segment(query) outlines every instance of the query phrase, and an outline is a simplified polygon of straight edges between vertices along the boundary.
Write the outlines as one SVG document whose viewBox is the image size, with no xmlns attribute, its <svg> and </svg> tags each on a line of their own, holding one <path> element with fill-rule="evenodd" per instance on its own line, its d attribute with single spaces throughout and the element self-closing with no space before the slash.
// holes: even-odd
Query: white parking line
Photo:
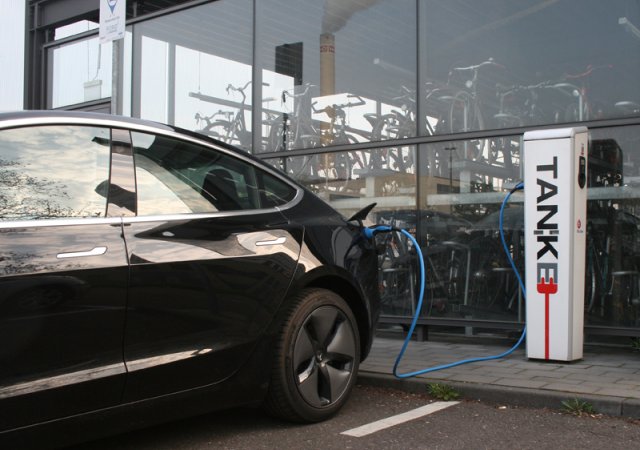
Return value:
<svg viewBox="0 0 640 450">
<path fill-rule="evenodd" d="M 410 421 L 430 414 L 460 403 L 457 401 L 450 401 L 448 402 L 435 402 L 425 406 L 400 414 L 383 419 L 355 428 L 342 432 L 341 434 L 354 437 L 362 437 L 390 427 Z"/>
</svg>

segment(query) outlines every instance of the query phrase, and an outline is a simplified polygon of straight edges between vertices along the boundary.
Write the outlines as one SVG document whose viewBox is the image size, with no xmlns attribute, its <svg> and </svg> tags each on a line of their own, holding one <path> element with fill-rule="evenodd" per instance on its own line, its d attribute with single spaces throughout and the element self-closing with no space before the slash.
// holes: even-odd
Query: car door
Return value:
<svg viewBox="0 0 640 450">
<path fill-rule="evenodd" d="M 106 187 L 109 179 L 110 129 L 94 126 L 56 125 L 34 126 L 0 130 L 0 431 L 115 405 L 121 401 L 125 378 L 122 345 L 128 264 L 122 234 L 122 219 L 108 217 Z"/>
<path fill-rule="evenodd" d="M 125 342 L 125 356 L 128 372 L 125 400 L 130 401 L 215 383 L 231 375 L 248 357 L 252 348 L 270 322 L 292 279 L 299 255 L 302 230 L 289 223 L 274 206 L 292 201 L 299 193 L 296 188 L 255 167 L 248 161 L 208 147 L 169 136 L 132 133 L 136 170 L 138 209 L 136 218 L 125 220 L 124 232 L 131 264 L 131 278 Z"/>
</svg>

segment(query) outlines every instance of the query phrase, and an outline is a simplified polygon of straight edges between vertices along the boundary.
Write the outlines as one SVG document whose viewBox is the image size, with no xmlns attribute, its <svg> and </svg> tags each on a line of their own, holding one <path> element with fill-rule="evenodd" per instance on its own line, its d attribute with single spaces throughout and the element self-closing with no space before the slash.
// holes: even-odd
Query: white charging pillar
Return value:
<svg viewBox="0 0 640 450">
<path fill-rule="evenodd" d="M 524 134 L 524 157 L 526 296 L 527 358 L 563 361 L 573 361 L 583 357 L 584 288 L 586 228 L 586 180 L 588 133 L 585 127 L 531 131 Z"/>
</svg>

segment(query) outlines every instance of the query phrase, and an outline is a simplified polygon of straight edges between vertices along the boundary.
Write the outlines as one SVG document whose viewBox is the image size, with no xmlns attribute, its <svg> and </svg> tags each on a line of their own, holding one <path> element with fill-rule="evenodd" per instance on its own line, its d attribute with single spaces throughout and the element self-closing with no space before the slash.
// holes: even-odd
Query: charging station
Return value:
<svg viewBox="0 0 640 450">
<path fill-rule="evenodd" d="M 575 361 L 583 358 L 584 332 L 584 288 L 586 260 L 588 132 L 586 127 L 567 128 L 531 131 L 524 134 L 522 156 L 525 182 L 517 183 L 504 199 L 500 211 L 500 235 L 503 246 L 520 285 L 526 292 L 526 327 L 517 343 L 510 349 L 498 355 L 465 359 L 402 374 L 398 368 L 410 341 L 423 305 L 426 275 L 422 252 L 416 239 L 407 230 L 398 230 L 414 244 L 418 255 L 420 282 L 418 301 L 413 320 L 393 367 L 393 374 L 398 378 L 407 378 L 474 362 L 499 359 L 512 353 L 527 338 L 527 358 L 551 361 Z M 504 236 L 503 223 L 504 209 L 512 194 L 524 188 L 525 250 L 525 266 L 526 276 L 524 284 L 511 256 L 511 252 Z M 363 228 L 363 235 L 370 239 L 377 233 L 394 231 L 391 226 L 379 225 L 372 228 Z M 361 220 L 375 204 L 363 210 Z"/>
<path fill-rule="evenodd" d="M 585 248 L 586 240 L 587 161 L 588 131 L 584 127 L 530 131 L 525 133 L 523 154 L 525 173 L 524 181 L 525 223 L 527 357 L 533 359 L 568 361 L 582 359 L 583 352 Z"/>
</svg>

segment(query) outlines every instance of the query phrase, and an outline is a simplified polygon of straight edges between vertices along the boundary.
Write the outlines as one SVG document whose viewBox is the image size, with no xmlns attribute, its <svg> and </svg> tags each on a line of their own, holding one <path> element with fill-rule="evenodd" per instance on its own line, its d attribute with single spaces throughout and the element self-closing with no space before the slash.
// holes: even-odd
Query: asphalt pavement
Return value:
<svg viewBox="0 0 640 450">
<path fill-rule="evenodd" d="M 327 421 L 304 425 L 286 422 L 270 417 L 259 410 L 248 408 L 231 409 L 168 423 L 75 446 L 67 450 L 193 450 L 230 449 L 363 450 L 381 449 L 385 450 L 430 449 L 462 450 L 475 449 L 563 450 L 588 449 L 627 450 L 637 448 L 640 441 L 640 421 L 616 417 L 580 417 L 551 410 L 489 405 L 478 401 L 443 402 L 436 401 L 430 396 L 368 386 L 356 385 L 343 409 L 334 417 Z"/>
<path fill-rule="evenodd" d="M 591 404 L 598 413 L 614 416 L 640 418 L 640 352 L 620 346 L 585 345 L 583 359 L 575 362 L 551 362 L 527 359 L 524 343 L 510 355 L 500 359 L 470 363 L 405 379 L 396 378 L 393 374 L 393 366 L 403 343 L 402 337 L 393 337 L 386 333 L 375 338 L 371 353 L 365 362 L 361 364 L 358 383 L 365 385 L 394 388 L 410 392 L 426 392 L 428 384 L 441 383 L 454 387 L 465 399 L 477 399 L 488 403 L 539 408 L 562 409 L 562 401 L 578 399 Z M 498 343 L 472 338 L 431 337 L 423 342 L 411 341 L 399 366 L 399 373 L 417 372 L 424 368 L 447 364 L 460 360 L 502 354 L 512 346 L 513 342 Z"/>
</svg>

